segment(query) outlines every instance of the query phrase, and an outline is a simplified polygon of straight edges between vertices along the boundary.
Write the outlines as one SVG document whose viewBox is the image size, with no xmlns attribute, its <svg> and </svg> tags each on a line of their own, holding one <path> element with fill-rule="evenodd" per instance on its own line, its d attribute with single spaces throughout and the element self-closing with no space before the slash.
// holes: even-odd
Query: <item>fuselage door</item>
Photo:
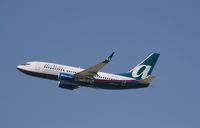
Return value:
<svg viewBox="0 0 200 128">
<path fill-rule="evenodd" d="M 126 80 L 122 80 L 122 86 L 126 86 Z"/>
</svg>

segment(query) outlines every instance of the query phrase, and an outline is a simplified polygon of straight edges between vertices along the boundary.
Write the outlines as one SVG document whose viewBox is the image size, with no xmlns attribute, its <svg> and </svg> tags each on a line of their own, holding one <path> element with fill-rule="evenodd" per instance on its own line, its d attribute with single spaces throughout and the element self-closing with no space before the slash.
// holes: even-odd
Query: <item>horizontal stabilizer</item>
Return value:
<svg viewBox="0 0 200 128">
<path fill-rule="evenodd" d="M 152 82 L 150 81 L 152 81 L 156 78 L 154 76 L 150 76 L 144 79 L 138 80 L 137 81 L 142 84 L 148 84 Z"/>
</svg>

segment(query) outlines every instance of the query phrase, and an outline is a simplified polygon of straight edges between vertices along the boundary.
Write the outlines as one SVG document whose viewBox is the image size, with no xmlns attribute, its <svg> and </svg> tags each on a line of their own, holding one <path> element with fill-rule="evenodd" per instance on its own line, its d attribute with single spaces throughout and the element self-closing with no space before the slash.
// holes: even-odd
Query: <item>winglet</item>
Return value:
<svg viewBox="0 0 200 128">
<path fill-rule="evenodd" d="M 112 58 L 114 54 L 114 52 L 112 52 L 108 58 L 104 61 L 102 62 L 106 63 L 109 63 Z"/>
</svg>

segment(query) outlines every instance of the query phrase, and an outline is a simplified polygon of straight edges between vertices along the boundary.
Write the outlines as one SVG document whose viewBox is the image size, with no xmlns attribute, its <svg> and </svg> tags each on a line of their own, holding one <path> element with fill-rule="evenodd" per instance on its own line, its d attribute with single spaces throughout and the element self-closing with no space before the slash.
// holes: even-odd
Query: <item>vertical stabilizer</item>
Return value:
<svg viewBox="0 0 200 128">
<path fill-rule="evenodd" d="M 151 74 L 156 63 L 160 55 L 161 54 L 155 53 L 150 54 L 146 59 L 145 59 L 135 67 L 127 73 L 118 74 L 121 75 L 134 78 L 134 79 L 139 80 L 148 78 Z"/>
</svg>

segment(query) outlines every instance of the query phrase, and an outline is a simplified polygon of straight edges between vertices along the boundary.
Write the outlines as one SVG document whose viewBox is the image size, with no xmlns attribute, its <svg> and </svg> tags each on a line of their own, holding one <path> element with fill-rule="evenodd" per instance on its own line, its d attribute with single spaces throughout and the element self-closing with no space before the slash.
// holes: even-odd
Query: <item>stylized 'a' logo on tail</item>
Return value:
<svg viewBox="0 0 200 128">
<path fill-rule="evenodd" d="M 148 75 L 149 77 L 149 73 L 151 69 L 151 66 L 149 65 L 139 65 L 135 67 L 132 71 L 132 77 L 138 80 L 139 79 L 143 79 L 147 78 Z"/>
<path fill-rule="evenodd" d="M 129 72 L 132 72 L 132 77 L 138 80 L 147 78 L 151 73 L 158 59 L 160 54 L 156 53 L 153 53 L 150 55 L 144 60 Z"/>
<path fill-rule="evenodd" d="M 144 60 L 130 71 L 127 73 L 118 74 L 121 75 L 134 78 L 134 79 L 139 80 L 148 78 L 151 74 L 154 67 L 158 59 L 160 54 L 156 53 L 153 53 L 150 55 Z"/>
</svg>

